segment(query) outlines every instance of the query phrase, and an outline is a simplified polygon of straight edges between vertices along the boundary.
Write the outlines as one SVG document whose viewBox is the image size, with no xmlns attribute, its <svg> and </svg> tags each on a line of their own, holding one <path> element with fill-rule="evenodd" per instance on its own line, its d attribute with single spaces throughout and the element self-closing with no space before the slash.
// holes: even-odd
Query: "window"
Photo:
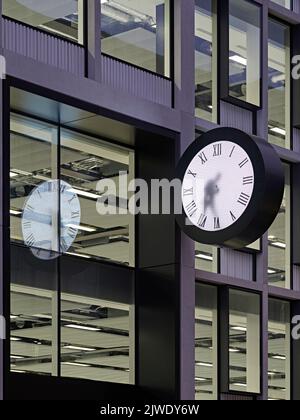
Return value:
<svg viewBox="0 0 300 420">
<path fill-rule="evenodd" d="M 216 81 L 217 67 L 217 25 L 216 0 L 196 0 L 195 17 L 195 96 L 196 116 L 210 121 L 217 122 L 217 85 Z"/>
<path fill-rule="evenodd" d="M 229 297 L 229 364 L 230 390 L 233 391 L 256 393 L 260 393 L 260 343 L 261 339 L 260 332 L 260 296 L 255 294 L 244 292 L 237 290 L 230 290 Z"/>
<path fill-rule="evenodd" d="M 285 183 L 286 183 L 284 196 L 281 208 L 273 224 L 269 230 L 268 237 L 269 246 L 268 265 L 268 270 L 269 284 L 273 286 L 285 288 L 291 288 L 291 241 L 290 237 L 291 221 L 291 197 L 290 174 L 290 169 L 289 165 L 285 165 Z"/>
<path fill-rule="evenodd" d="M 10 222 L 11 256 L 11 372 L 59 376 L 124 383 L 134 383 L 134 368 L 133 277 L 127 265 L 134 265 L 133 254 L 133 219 L 126 214 L 98 215 L 96 204 L 103 191 L 97 191 L 97 181 L 108 178 L 118 182 L 120 176 L 133 175 L 133 153 L 124 147 L 114 146 L 106 142 L 27 117 L 12 113 L 10 125 Z M 71 202 L 76 195 L 80 204 L 80 223 L 73 227 L 73 218 L 77 220 L 76 209 L 69 214 L 63 193 L 69 195 Z M 116 206 L 127 208 L 127 201 L 122 188 L 126 189 L 126 179 L 116 193 Z M 53 180 L 52 198 L 43 199 L 43 192 L 36 189 L 48 184 Z M 64 248 L 65 229 L 74 237 L 69 249 Z M 104 260 L 117 263 L 113 266 L 101 264 Z M 59 179 L 60 188 L 54 188 Z"/>
<path fill-rule="evenodd" d="M 201 284 L 196 284 L 196 303 L 195 316 L 196 320 L 195 331 L 195 350 L 196 354 L 195 358 L 196 362 L 195 371 L 195 387 L 196 391 L 195 400 L 217 400 L 217 362 L 218 358 L 217 341 L 217 333 L 218 324 L 217 317 L 217 288 L 212 286 L 208 286 Z"/>
<path fill-rule="evenodd" d="M 260 97 L 261 73 L 261 7 L 258 6 L 246 0 L 229 0 L 229 96 L 256 107 L 260 107 L 261 103 Z"/>
<path fill-rule="evenodd" d="M 269 304 L 269 366 L 269 400 L 290 400 L 291 396 L 291 389 L 290 364 L 291 352 L 290 348 L 291 342 L 290 338 L 291 334 L 290 305 L 288 302 L 273 299 L 269 299 Z"/>
<path fill-rule="evenodd" d="M 84 0 L 67 0 L 63 1 L 57 0 L 53 1 L 43 0 L 2 0 L 2 13 L 6 16 L 37 28 L 42 29 L 54 34 L 62 36 L 70 40 L 83 44 L 83 18 Z"/>
<path fill-rule="evenodd" d="M 204 271 L 217 273 L 218 271 L 218 248 L 212 246 L 199 244 L 200 243 L 196 243 L 195 246 L 195 251 L 196 263 L 195 268 L 199 270 L 203 270 Z"/>
<path fill-rule="evenodd" d="M 268 63 L 268 70 L 269 74 L 268 81 L 269 114 L 268 118 L 269 140 L 272 143 L 281 147 L 290 148 L 291 144 L 291 119 L 290 115 L 291 111 L 290 102 L 290 87 L 291 83 L 290 78 L 290 28 L 282 23 L 269 18 L 269 43 L 268 52 L 269 56 Z"/>
<path fill-rule="evenodd" d="M 292 0 L 272 0 L 272 2 L 284 7 L 291 10 L 292 8 Z"/>
<path fill-rule="evenodd" d="M 101 38 L 102 52 L 132 64 L 168 77 L 170 76 L 170 0 L 127 0 L 105 1 L 101 0 Z"/>
</svg>

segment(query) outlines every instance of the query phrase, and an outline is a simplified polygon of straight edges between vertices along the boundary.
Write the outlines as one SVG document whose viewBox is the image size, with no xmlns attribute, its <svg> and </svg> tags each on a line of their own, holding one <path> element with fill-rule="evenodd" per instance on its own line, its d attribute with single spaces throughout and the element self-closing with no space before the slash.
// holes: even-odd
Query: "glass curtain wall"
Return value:
<svg viewBox="0 0 300 420">
<path fill-rule="evenodd" d="M 217 76 L 217 0 L 196 0 L 195 9 L 195 98 L 196 116 L 210 121 L 217 122 L 217 82 L 216 84 Z"/>
<path fill-rule="evenodd" d="M 277 4 L 290 10 L 292 10 L 292 1 L 294 0 L 272 0 L 272 2 Z"/>
<path fill-rule="evenodd" d="M 233 391 L 255 393 L 260 393 L 260 345 L 261 339 L 260 334 L 260 295 L 245 292 L 238 290 L 230 290 L 229 297 L 229 362 L 230 390 Z"/>
<path fill-rule="evenodd" d="M 112 211 L 112 215 L 100 216 L 97 212 L 97 201 L 105 191 L 97 191 L 97 181 L 105 179 L 119 181 L 119 176 L 125 177 L 110 203 L 115 203 L 115 210 L 122 208 L 127 209 L 126 186 L 133 167 L 133 157 L 130 151 L 72 131 L 63 130 L 56 126 L 11 113 L 10 133 L 10 220 L 11 254 L 11 371 L 18 373 L 32 373 L 55 376 L 59 375 L 71 377 L 126 383 L 133 383 L 133 329 L 133 285 L 128 271 L 124 267 L 134 264 L 133 253 L 133 220 L 126 214 L 118 215 L 118 211 Z M 122 280 L 116 286 L 114 277 L 100 265 L 101 260 L 120 264 Z"/>
<path fill-rule="evenodd" d="M 273 299 L 269 299 L 269 304 L 269 366 L 269 400 L 290 400 L 291 396 L 291 331 L 290 304 L 287 302 Z"/>
<path fill-rule="evenodd" d="M 170 64 L 170 0 L 101 0 L 101 46 L 102 52 L 111 56 L 129 63 L 168 77 L 171 77 Z"/>
<path fill-rule="evenodd" d="M 195 400 L 217 400 L 218 396 L 217 389 L 217 363 L 218 359 L 217 338 L 218 321 L 217 320 L 217 288 L 212 286 L 208 286 L 198 283 L 196 283 L 195 334 Z"/>
<path fill-rule="evenodd" d="M 270 18 L 269 21 L 268 71 L 269 75 L 268 82 L 268 92 L 269 114 L 268 119 L 269 141 L 273 144 L 290 149 L 291 144 L 291 110 L 290 101 L 291 79 L 290 75 L 291 69 L 290 58 L 290 27 L 280 22 Z"/>
<path fill-rule="evenodd" d="M 268 234 L 268 272 L 269 284 L 273 286 L 291 289 L 291 194 L 290 171 L 289 165 L 285 165 L 285 189 L 283 201 L 279 212 L 273 224 L 270 228 Z"/>
<path fill-rule="evenodd" d="M 84 0 L 50 0 L 2 0 L 2 13 L 6 16 L 37 28 L 48 31 L 50 33 L 61 36 L 73 41 L 83 44 Z"/>
<path fill-rule="evenodd" d="M 229 95 L 232 97 L 258 107 L 260 106 L 261 57 L 261 7 L 246 0 L 229 0 Z"/>
<path fill-rule="evenodd" d="M 195 267 L 197 270 L 201 270 L 209 272 L 217 273 L 218 271 L 218 248 L 212 246 L 200 244 L 201 243 L 195 243 Z"/>
</svg>

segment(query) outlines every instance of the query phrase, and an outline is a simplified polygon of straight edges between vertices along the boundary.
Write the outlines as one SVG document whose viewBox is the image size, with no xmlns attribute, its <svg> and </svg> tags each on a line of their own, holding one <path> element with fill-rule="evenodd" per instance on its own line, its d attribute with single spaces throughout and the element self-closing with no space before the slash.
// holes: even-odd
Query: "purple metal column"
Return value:
<svg viewBox="0 0 300 420">
<path fill-rule="evenodd" d="M 194 94 L 195 87 L 194 84 L 195 55 L 194 48 L 186 48 L 194 45 L 194 26 L 195 0 L 174 0 L 174 72 L 175 84 L 174 101 L 175 109 L 181 112 L 181 122 L 180 145 L 178 155 L 182 155 L 191 142 L 195 139 Z M 194 380 L 195 374 L 195 279 L 195 247 L 194 242 L 180 232 L 180 251 L 181 255 L 180 262 L 180 347 L 180 398 L 183 400 L 193 400 L 195 396 Z"/>
</svg>

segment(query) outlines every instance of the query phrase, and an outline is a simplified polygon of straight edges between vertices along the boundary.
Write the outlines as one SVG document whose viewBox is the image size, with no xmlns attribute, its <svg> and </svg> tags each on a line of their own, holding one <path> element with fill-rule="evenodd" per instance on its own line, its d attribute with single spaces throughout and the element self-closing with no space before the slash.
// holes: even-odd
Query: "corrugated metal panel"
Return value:
<svg viewBox="0 0 300 420">
<path fill-rule="evenodd" d="M 2 40 L 3 48 L 27 57 L 72 73 L 80 77 L 84 77 L 84 67 L 85 63 L 84 56 L 84 49 L 83 47 L 43 32 L 17 22 L 5 18 L 3 19 L 2 34 Z"/>
<path fill-rule="evenodd" d="M 296 291 L 300 291 L 300 267 L 294 265 L 293 268 L 293 289 Z"/>
<path fill-rule="evenodd" d="M 111 57 L 102 54 L 101 67 L 102 73 L 102 83 L 110 85 L 114 88 L 121 90 L 133 95 L 170 107 L 172 106 L 172 81 L 167 79 L 135 67 L 129 64 L 121 62 Z"/>
<path fill-rule="evenodd" d="M 253 132 L 253 116 L 252 112 L 223 101 L 221 101 L 220 108 L 220 115 L 221 125 L 235 128 L 240 129 L 250 134 L 254 133 Z"/>
<path fill-rule="evenodd" d="M 295 128 L 293 130 L 293 150 L 296 152 L 300 153 L 300 130 Z"/>
<path fill-rule="evenodd" d="M 220 399 L 225 401 L 228 400 L 236 401 L 243 400 L 249 401 L 254 400 L 254 397 L 249 396 L 245 395 L 235 394 L 221 394 L 221 398 Z"/>
<path fill-rule="evenodd" d="M 235 251 L 230 249 L 221 249 L 221 273 L 230 277 L 238 278 L 244 280 L 250 281 L 254 281 L 253 264 L 253 255 L 249 253 L 250 254 Z"/>
<path fill-rule="evenodd" d="M 300 0 L 293 0 L 293 11 L 297 13 L 300 13 Z"/>
</svg>

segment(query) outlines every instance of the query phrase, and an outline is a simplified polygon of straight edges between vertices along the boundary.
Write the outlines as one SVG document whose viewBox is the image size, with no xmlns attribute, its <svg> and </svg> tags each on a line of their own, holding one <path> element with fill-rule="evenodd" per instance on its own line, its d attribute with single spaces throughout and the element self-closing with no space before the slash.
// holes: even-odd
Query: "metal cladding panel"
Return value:
<svg viewBox="0 0 300 420">
<path fill-rule="evenodd" d="M 300 13 L 300 0 L 293 0 L 293 11 L 297 13 Z"/>
<path fill-rule="evenodd" d="M 253 264 L 253 258 L 254 258 L 253 254 L 235 251 L 230 249 L 222 249 L 221 256 L 221 268 L 222 274 L 243 280 L 254 281 Z"/>
<path fill-rule="evenodd" d="M 122 90 L 129 94 L 140 97 L 165 106 L 172 107 L 172 81 L 157 75 L 105 55 L 102 55 L 101 65 L 102 83 L 107 84 L 116 89 Z"/>
<path fill-rule="evenodd" d="M 247 110 L 223 101 L 221 101 L 220 108 L 220 115 L 221 125 L 234 128 L 239 129 L 249 134 L 253 134 L 253 115 L 252 111 Z"/>
<path fill-rule="evenodd" d="M 84 68 L 85 64 L 84 49 L 81 45 L 77 45 L 61 38 L 56 37 L 36 29 L 8 19 L 4 17 L 2 29 L 2 47 L 13 52 L 55 67 L 74 74 L 80 77 L 84 77 Z"/>
</svg>

